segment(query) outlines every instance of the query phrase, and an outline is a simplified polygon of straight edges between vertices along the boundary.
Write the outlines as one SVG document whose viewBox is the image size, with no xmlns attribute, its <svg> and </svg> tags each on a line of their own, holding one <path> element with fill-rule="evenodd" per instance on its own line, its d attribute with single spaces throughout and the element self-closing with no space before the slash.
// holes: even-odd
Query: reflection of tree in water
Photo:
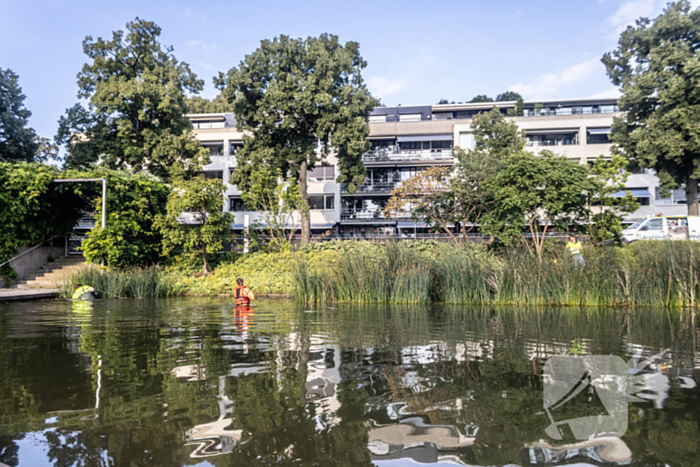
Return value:
<svg viewBox="0 0 700 467">
<path fill-rule="evenodd" d="M 84 465 L 99 465 L 106 458 L 115 465 L 193 465 L 193 446 L 187 446 L 187 431 L 220 419 L 222 394 L 232 403 L 226 431 L 240 430 L 242 442 L 228 453 L 206 459 L 215 466 L 303 463 L 321 465 L 371 465 L 372 458 L 415 455 L 414 447 L 372 444 L 375 440 L 424 440 L 422 456 L 453 456 L 456 461 L 478 465 L 521 463 L 522 449 L 541 439 L 548 421 L 542 412 L 541 368 L 547 356 L 567 351 L 576 338 L 586 352 L 625 355 L 629 341 L 655 348 L 671 347 L 674 355 L 693 355 L 694 329 L 687 320 L 637 310 L 634 314 L 601 312 L 551 311 L 378 308 L 346 309 L 300 315 L 282 306 L 267 322 L 258 315 L 245 330 L 236 327 L 232 312 L 204 304 L 152 311 L 144 300 L 144 309 L 132 309 L 134 301 L 113 306 L 109 314 L 98 304 L 89 319 L 77 318 L 49 340 L 28 336 L 8 338 L 8 313 L 0 315 L 0 462 L 16 465 L 17 441 L 23 433 L 47 430 L 46 417 L 59 419 L 44 436 L 53 464 L 70 465 L 72 459 L 84 459 Z M 681 389 L 672 382 L 661 411 L 645 402 L 630 409 L 630 427 L 624 439 L 636 457 L 652 463 L 657 457 L 672 465 L 695 465 L 698 443 L 697 389 Z M 102 359 L 100 409 L 94 411 L 99 359 Z M 337 383 L 324 384 L 324 370 L 337 373 Z"/>
</svg>

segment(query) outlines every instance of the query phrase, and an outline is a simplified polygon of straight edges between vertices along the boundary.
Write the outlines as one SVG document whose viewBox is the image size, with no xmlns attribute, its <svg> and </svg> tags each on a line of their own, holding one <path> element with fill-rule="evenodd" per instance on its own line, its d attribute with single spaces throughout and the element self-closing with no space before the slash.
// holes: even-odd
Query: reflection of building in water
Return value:
<svg viewBox="0 0 700 467">
<path fill-rule="evenodd" d="M 368 447 L 373 460 L 386 460 L 408 458 L 420 463 L 450 462 L 460 465 L 468 465 L 460 460 L 459 452 L 469 448 L 476 438 L 462 435 L 456 427 L 449 425 L 426 425 L 420 417 L 408 418 L 396 424 L 380 426 L 371 425 L 368 432 L 369 440 Z"/>
<path fill-rule="evenodd" d="M 219 399 L 218 403 L 220 412 L 219 418 L 213 422 L 198 425 L 187 432 L 188 442 L 184 445 L 188 446 L 195 445 L 198 447 L 190 454 L 190 457 L 197 458 L 215 456 L 228 453 L 237 445 L 241 443 L 243 433 L 242 430 L 230 430 L 228 429 L 232 422 L 231 417 L 233 410 L 233 402 L 225 396 L 225 387 L 226 377 L 219 377 Z"/>
<path fill-rule="evenodd" d="M 200 364 L 194 364 L 190 365 L 183 365 L 173 368 L 172 373 L 176 378 L 184 378 L 188 381 L 200 381 L 206 379 L 205 372 L 205 367 Z"/>
<path fill-rule="evenodd" d="M 307 405 L 313 404 L 315 424 L 318 432 L 341 423 L 336 414 L 341 406 L 337 392 L 337 385 L 342 381 L 339 370 L 341 363 L 340 349 L 335 346 L 323 345 L 322 341 L 313 337 L 310 340 L 309 359 L 305 386 L 306 392 Z"/>
<path fill-rule="evenodd" d="M 522 451 L 521 458 L 524 466 L 549 464 L 564 465 L 574 464 L 579 465 L 587 460 L 602 464 L 629 464 L 632 460 L 632 453 L 624 441 L 616 437 L 602 437 L 574 444 L 558 446 L 552 446 L 545 442 L 536 443 Z"/>
</svg>

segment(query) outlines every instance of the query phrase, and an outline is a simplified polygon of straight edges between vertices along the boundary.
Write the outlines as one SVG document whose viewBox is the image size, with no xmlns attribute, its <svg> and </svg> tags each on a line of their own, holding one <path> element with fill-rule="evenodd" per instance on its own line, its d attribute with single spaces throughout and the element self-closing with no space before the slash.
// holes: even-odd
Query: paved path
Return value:
<svg viewBox="0 0 700 467">
<path fill-rule="evenodd" d="M 50 298 L 55 298 L 59 296 L 59 289 L 0 289 L 0 302 L 22 300 L 30 300 Z"/>
</svg>

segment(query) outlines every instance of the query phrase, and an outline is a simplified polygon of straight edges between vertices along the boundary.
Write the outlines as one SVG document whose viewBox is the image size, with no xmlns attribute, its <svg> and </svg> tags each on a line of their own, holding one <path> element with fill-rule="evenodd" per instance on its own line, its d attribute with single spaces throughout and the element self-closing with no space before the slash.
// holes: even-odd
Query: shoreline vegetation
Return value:
<svg viewBox="0 0 700 467">
<path fill-rule="evenodd" d="M 355 304 L 415 304 L 438 303 L 462 305 L 575 306 L 622 307 L 695 307 L 700 289 L 700 243 L 676 241 L 646 241 L 620 247 L 609 246 L 584 248 L 585 268 L 577 268 L 562 242 L 546 242 L 542 263 L 527 246 L 493 248 L 487 245 L 470 244 L 464 246 L 419 240 L 398 242 L 334 241 L 278 253 L 257 252 L 234 256 L 221 262 L 212 273 L 197 277 L 187 268 L 172 266 L 137 269 L 104 269 L 94 266 L 69 276 L 61 288 L 62 296 L 69 297 L 76 285 L 90 285 L 109 298 L 166 297 L 182 295 L 197 296 L 215 296 L 233 293 L 236 277 L 243 277 L 248 285 L 260 296 L 293 296 L 296 302 L 314 304 L 350 303 Z"/>
</svg>

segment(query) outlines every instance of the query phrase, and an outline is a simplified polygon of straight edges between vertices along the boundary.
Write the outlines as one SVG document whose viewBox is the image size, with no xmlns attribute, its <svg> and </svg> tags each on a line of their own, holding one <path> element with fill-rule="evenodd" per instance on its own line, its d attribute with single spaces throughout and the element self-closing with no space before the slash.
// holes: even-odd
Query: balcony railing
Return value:
<svg viewBox="0 0 700 467">
<path fill-rule="evenodd" d="M 558 140 L 560 141 L 552 140 L 536 140 L 534 141 L 527 141 L 526 146 L 552 146 L 575 145 L 579 145 L 578 141 L 574 140 Z"/>
<path fill-rule="evenodd" d="M 605 106 L 597 108 L 592 108 L 574 109 L 569 107 L 549 109 L 550 108 L 536 109 L 526 109 L 523 116 L 527 117 L 548 116 L 584 115 L 597 114 L 607 114 L 620 112 L 619 107 L 615 105 L 616 106 Z"/>
<path fill-rule="evenodd" d="M 365 220 L 369 221 L 376 220 L 386 220 L 385 214 L 384 210 L 377 209 L 371 210 L 347 210 L 345 209 L 341 211 L 341 220 Z M 411 212 L 400 213 L 392 213 L 390 219 L 402 219 L 411 218 Z"/>
<path fill-rule="evenodd" d="M 192 122 L 194 130 L 195 129 L 221 129 L 226 127 L 226 122 L 198 122 L 194 121 L 196 122 Z"/>
<path fill-rule="evenodd" d="M 452 162 L 454 159 L 451 149 L 429 150 L 397 150 L 392 146 L 387 148 L 378 148 L 363 155 L 363 162 L 391 162 L 395 161 L 404 162 L 438 161 Z"/>
<path fill-rule="evenodd" d="M 386 193 L 391 192 L 394 188 L 400 184 L 400 182 L 390 182 L 380 183 L 374 182 L 376 183 L 367 183 L 363 185 L 358 186 L 356 193 Z M 341 193 L 348 193 L 347 186 L 342 184 L 341 189 Z"/>
</svg>

